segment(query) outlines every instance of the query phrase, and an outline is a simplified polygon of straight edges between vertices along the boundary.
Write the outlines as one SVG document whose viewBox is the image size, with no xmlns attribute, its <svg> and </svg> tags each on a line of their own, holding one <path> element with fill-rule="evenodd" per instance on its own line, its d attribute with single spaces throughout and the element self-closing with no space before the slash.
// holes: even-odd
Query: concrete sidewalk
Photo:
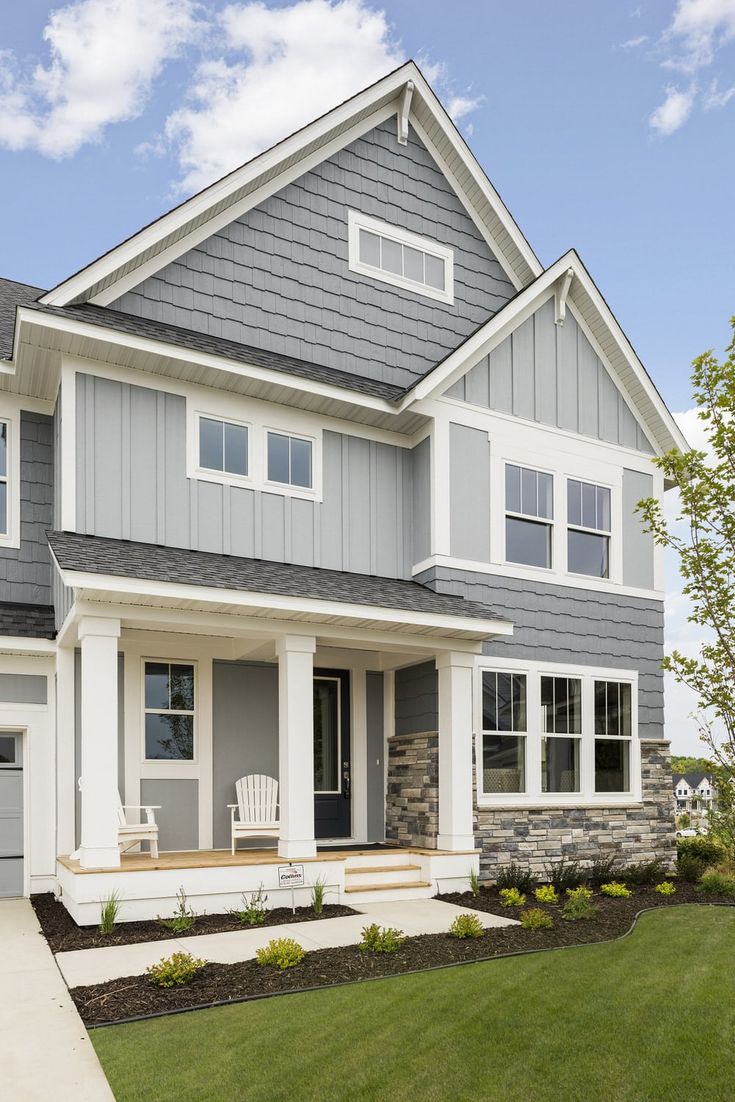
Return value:
<svg viewBox="0 0 735 1102">
<path fill-rule="evenodd" d="M 274 938 L 293 937 L 306 951 L 355 944 L 360 941 L 362 928 L 369 923 L 398 928 L 408 935 L 446 932 L 458 914 L 470 913 L 469 909 L 433 899 L 351 905 L 361 913 L 350 916 L 219 933 L 104 948 L 57 953 L 56 961 L 70 988 L 144 973 L 148 966 L 177 951 L 186 951 L 197 957 L 216 963 L 233 963 L 254 958 L 257 950 Z M 514 919 L 472 910 L 486 928 L 518 924 Z"/>
<path fill-rule="evenodd" d="M 51 1099 L 72 1099 L 76 1102 L 115 1102 L 90 1041 L 43 935 L 28 899 L 0 900 L 0 1097 L 13 1102 L 47 1102 Z"/>
</svg>

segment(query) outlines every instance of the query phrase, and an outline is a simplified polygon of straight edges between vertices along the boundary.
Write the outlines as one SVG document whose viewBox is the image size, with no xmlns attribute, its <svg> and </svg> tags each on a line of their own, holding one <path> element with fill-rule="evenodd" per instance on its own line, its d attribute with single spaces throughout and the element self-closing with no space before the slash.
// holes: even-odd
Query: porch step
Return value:
<svg viewBox="0 0 735 1102">
<path fill-rule="evenodd" d="M 414 864 L 404 864 L 400 865 L 367 865 L 360 867 L 349 867 L 345 868 L 345 875 L 348 876 L 370 874 L 377 874 L 420 871 L 421 866 Z"/>
<path fill-rule="evenodd" d="M 366 884 L 346 886 L 344 890 L 346 894 L 351 893 L 376 892 L 411 889 L 418 888 L 422 889 L 427 888 L 431 888 L 432 885 L 428 882 L 423 881 L 411 880 L 412 881 L 396 882 L 372 883 Z"/>
</svg>

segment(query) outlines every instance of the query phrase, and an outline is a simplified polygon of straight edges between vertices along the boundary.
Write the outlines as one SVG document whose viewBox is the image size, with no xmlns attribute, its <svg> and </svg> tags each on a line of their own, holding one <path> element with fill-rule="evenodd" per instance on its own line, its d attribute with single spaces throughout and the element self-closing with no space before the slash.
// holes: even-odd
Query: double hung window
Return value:
<svg viewBox="0 0 735 1102">
<path fill-rule="evenodd" d="M 505 464 L 505 495 L 506 515 L 505 519 L 506 561 L 538 567 L 550 568 L 552 563 L 553 499 L 553 478 L 551 474 L 512 464 Z"/>
<path fill-rule="evenodd" d="M 567 479 L 567 519 L 568 523 L 567 538 L 567 568 L 569 572 L 603 578 L 610 578 L 611 493 L 609 488 L 574 479 Z"/>
</svg>

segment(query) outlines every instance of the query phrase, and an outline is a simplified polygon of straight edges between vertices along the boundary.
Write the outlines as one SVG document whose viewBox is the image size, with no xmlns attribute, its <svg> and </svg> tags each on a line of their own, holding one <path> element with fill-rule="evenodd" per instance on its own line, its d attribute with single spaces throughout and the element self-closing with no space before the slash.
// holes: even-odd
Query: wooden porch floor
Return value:
<svg viewBox="0 0 735 1102">
<path fill-rule="evenodd" d="M 133 872 L 160 870 L 195 869 L 217 867 L 289 864 L 289 860 L 279 856 L 275 848 L 240 850 L 233 855 L 229 850 L 206 850 L 167 852 L 161 853 L 157 859 L 153 859 L 146 853 L 130 853 L 121 855 L 121 867 L 113 869 L 82 869 L 78 860 L 65 856 L 58 856 L 57 861 L 74 874 Z M 381 853 L 398 854 L 412 854 L 436 856 L 448 851 L 415 847 L 384 846 L 363 849 L 344 849 L 330 848 L 320 849 L 316 858 L 296 860 L 292 863 L 303 864 L 315 861 L 341 861 L 360 856 L 374 856 Z M 466 853 L 477 853 L 475 849 Z"/>
</svg>

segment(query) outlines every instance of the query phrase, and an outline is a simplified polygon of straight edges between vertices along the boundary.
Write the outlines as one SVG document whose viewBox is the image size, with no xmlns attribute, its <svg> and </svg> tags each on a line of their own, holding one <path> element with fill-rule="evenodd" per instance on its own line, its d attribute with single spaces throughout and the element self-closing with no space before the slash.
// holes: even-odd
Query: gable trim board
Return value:
<svg viewBox="0 0 735 1102">
<path fill-rule="evenodd" d="M 82 300 L 111 301 L 119 292 L 109 293 L 112 285 L 167 249 L 179 248 L 182 253 L 191 247 L 191 233 L 212 232 L 212 219 L 226 214 L 231 221 L 233 204 L 250 201 L 250 194 L 259 188 L 279 190 L 285 169 L 302 171 L 305 158 L 317 152 L 322 160 L 324 146 L 330 141 L 345 145 L 345 134 L 368 121 L 373 125 L 376 114 L 382 111 L 384 119 L 399 112 L 405 84 L 412 80 L 414 87 L 410 110 L 426 135 L 455 172 L 461 188 L 468 187 L 472 206 L 481 206 L 480 215 L 488 233 L 494 221 L 493 243 L 519 286 L 538 275 L 542 267 L 525 238 L 415 63 L 410 61 L 398 69 L 170 211 L 48 292 L 41 301 L 55 306 Z"/>
</svg>

